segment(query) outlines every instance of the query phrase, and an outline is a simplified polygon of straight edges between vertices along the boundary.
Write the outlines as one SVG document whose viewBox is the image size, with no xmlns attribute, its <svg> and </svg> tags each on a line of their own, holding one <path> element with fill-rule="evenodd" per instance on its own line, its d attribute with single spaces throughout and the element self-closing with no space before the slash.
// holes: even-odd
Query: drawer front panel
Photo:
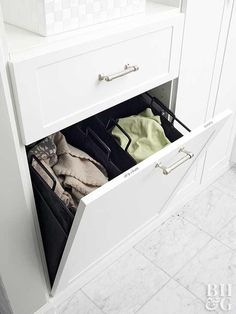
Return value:
<svg viewBox="0 0 236 314">
<path fill-rule="evenodd" d="M 154 218 L 162 214 L 173 197 L 178 186 L 184 179 L 186 175 L 198 159 L 201 154 L 205 152 L 209 144 L 214 138 L 229 117 L 231 112 L 225 112 L 205 125 L 200 127 L 171 144 L 144 161 L 97 190 L 91 194 L 82 199 L 79 210 L 75 218 L 54 284 L 52 293 L 62 290 L 75 279 L 84 270 L 90 265 L 94 263 L 129 236 Z M 190 156 L 183 151 L 183 146 L 185 150 L 194 154 Z M 167 176 L 163 172 L 170 172 Z M 162 168 L 167 165 L 167 170 Z M 83 212 L 82 217 L 78 216 Z"/>
<path fill-rule="evenodd" d="M 178 76 L 182 31 L 182 14 L 178 18 L 172 19 L 148 33 L 140 35 L 135 38 L 127 40 L 105 47 L 84 53 L 78 52 L 74 49 L 68 52 L 47 55 L 20 62 L 12 63 L 11 67 L 13 76 L 15 97 L 22 133 L 24 144 L 28 144 L 79 121 L 118 103 L 132 97 Z M 99 74 L 108 75 L 123 71 L 126 64 L 133 66 L 138 66 L 139 70 L 118 78 L 110 82 L 98 80 Z"/>
<path fill-rule="evenodd" d="M 172 27 L 148 35 L 106 48 L 74 57 L 59 63 L 52 64 L 37 70 L 37 82 L 41 99 L 42 121 L 44 127 L 65 118 L 72 114 L 86 110 L 90 106 L 99 104 L 106 98 L 111 98 L 133 87 L 148 81 L 158 76 L 169 74 L 169 65 L 171 49 Z M 128 63 L 132 65 L 138 65 L 140 69 L 136 72 L 131 73 L 126 76 L 117 79 L 111 82 L 99 81 L 97 76 L 101 73 L 107 74 L 114 73 L 124 70 L 124 66 Z M 57 104 L 56 108 L 51 104 Z M 58 92 L 60 90 L 60 98 Z"/>
</svg>

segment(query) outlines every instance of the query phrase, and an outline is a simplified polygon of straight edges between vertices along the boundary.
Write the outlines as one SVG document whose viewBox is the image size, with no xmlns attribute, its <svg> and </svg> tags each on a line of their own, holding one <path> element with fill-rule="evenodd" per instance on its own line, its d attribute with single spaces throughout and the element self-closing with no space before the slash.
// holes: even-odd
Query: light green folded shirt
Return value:
<svg viewBox="0 0 236 314">
<path fill-rule="evenodd" d="M 166 137 L 163 129 L 161 123 L 160 116 L 155 116 L 150 108 L 149 108 L 142 112 L 138 115 L 134 115 L 129 117 L 119 119 L 118 123 L 130 136 L 132 141 L 128 149 L 128 153 L 137 161 L 135 162 L 140 162 L 144 160 L 164 147 L 170 143 L 170 142 Z M 118 127 L 114 127 L 112 134 L 118 139 L 121 146 L 124 150 L 126 148 L 128 141 L 127 137 L 124 134 Z"/>
</svg>

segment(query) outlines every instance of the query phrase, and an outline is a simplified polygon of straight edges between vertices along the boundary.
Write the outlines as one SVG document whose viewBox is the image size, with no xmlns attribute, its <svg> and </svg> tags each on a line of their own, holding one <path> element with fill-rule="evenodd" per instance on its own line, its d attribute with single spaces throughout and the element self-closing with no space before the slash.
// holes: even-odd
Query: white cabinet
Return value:
<svg viewBox="0 0 236 314">
<path fill-rule="evenodd" d="M 219 0 L 202 0 L 198 1 L 192 0 L 183 1 L 183 9 L 186 15 L 184 35 L 177 94 L 176 107 L 176 114 L 191 128 L 193 128 L 211 117 L 209 113 L 213 110 L 224 53 L 233 0 L 229 1 Z M 204 167 L 205 160 L 204 156 L 200 159 L 198 163 L 192 170 L 184 184 L 181 185 L 176 196 L 176 202 L 181 199 L 186 199 L 186 195 L 191 195 L 200 188 L 200 184 L 203 176 L 209 177 L 209 173 L 203 171 L 203 166 L 205 170 L 223 158 L 220 154 L 227 149 L 214 144 L 212 145 L 213 155 L 208 154 L 208 165 Z M 228 102 L 224 100 L 224 105 L 216 109 L 218 113 L 227 108 L 232 108 Z M 225 145 L 223 138 L 218 141 Z M 230 128 L 229 122 L 224 129 Z M 226 93 L 226 86 L 223 86 L 224 93 Z M 230 157 L 224 155 L 225 160 Z M 214 154 L 215 161 L 211 160 Z"/>
<path fill-rule="evenodd" d="M 234 114 L 213 142 L 209 147 L 207 153 L 204 167 L 203 178 L 204 181 L 213 180 L 229 166 L 230 156 L 232 150 L 232 146 L 235 138 L 236 132 L 235 118 L 236 110 L 235 76 L 236 70 L 236 58 L 235 60 L 236 52 L 236 4 L 234 1 L 234 6 L 232 14 L 229 32 L 227 42 L 225 49 L 224 60 L 222 65 L 220 81 L 218 83 L 218 89 L 215 102 L 209 115 L 213 116 L 221 112 L 226 108 L 230 108 L 234 113 Z"/>
<path fill-rule="evenodd" d="M 176 107 L 176 116 L 193 130 L 160 151 L 109 182 L 94 192 L 82 199 L 73 222 L 52 290 L 52 295 L 60 292 L 76 282 L 79 275 L 95 265 L 109 253 L 113 252 L 121 244 L 167 212 L 171 207 L 171 201 L 182 201 L 191 195 L 192 190 L 200 189 L 201 177 L 205 183 L 212 176 L 220 162 L 224 163 L 228 161 L 233 135 L 233 116 L 224 109 L 230 108 L 235 110 L 235 99 L 232 75 L 232 66 L 236 52 L 235 35 L 233 31 L 236 27 L 235 8 L 232 20 L 224 62 L 221 69 L 232 1 L 216 0 L 183 0 L 183 9 L 186 14 L 183 47 L 182 42 L 184 16 L 176 7 L 179 1 L 160 0 L 162 4 L 152 3 L 147 16 L 132 18 L 121 25 L 115 22 L 89 31 L 82 31 L 49 39 L 42 38 L 11 26 L 6 27 L 6 38 L 9 49 L 10 78 L 14 96 L 12 100 L 16 110 L 15 120 L 11 118 L 10 124 L 19 125 L 19 139 L 15 164 L 21 171 L 19 175 L 27 187 L 22 188 L 21 197 L 26 199 L 27 212 L 31 214 L 34 209 L 32 203 L 33 197 L 25 151 L 25 145 L 29 144 L 121 102 L 179 77 Z M 30 304 L 31 309 L 41 302 L 42 289 L 48 297 L 48 290 L 41 281 L 36 281 L 39 286 L 35 288 L 35 299 Z M 36 273 L 40 276 L 38 260 L 35 254 L 29 262 Z M 111 78 L 119 76 L 116 80 L 99 80 L 99 73 Z M 163 173 L 163 166 L 172 171 L 168 176 Z M 23 275 L 28 276 L 26 267 L 21 269 Z M 23 312 L 28 313 L 28 308 L 22 303 Z M 10 273 L 4 272 L 5 277 L 12 278 Z M 217 89 L 220 73 L 221 77 L 218 94 Z M 163 4 L 175 3 L 175 7 Z M 28 228 L 32 229 L 32 223 L 28 222 Z"/>
<path fill-rule="evenodd" d="M 183 42 L 183 49 L 181 59 L 176 108 L 176 113 L 191 129 L 204 122 L 209 99 L 212 79 L 218 44 L 224 10 L 227 1 L 221 0 L 189 0 L 184 2 L 184 10 L 186 13 L 186 17 Z"/>
</svg>

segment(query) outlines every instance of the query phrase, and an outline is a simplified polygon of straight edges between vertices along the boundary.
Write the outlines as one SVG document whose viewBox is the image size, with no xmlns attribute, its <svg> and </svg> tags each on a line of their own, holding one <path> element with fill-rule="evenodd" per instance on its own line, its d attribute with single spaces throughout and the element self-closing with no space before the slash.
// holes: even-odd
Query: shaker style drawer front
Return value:
<svg viewBox="0 0 236 314">
<path fill-rule="evenodd" d="M 129 236 L 154 218 L 162 214 L 175 192 L 178 186 L 197 159 L 203 153 L 230 116 L 230 111 L 226 111 L 204 125 L 185 135 L 150 157 L 114 179 L 86 197 L 81 200 L 77 213 L 75 217 L 57 273 L 52 290 L 52 294 L 62 290 L 78 277 L 81 272 L 94 263 L 123 241 Z"/>
<path fill-rule="evenodd" d="M 181 13 L 158 23 L 155 29 L 138 35 L 131 39 L 109 45 L 109 42 L 97 49 L 90 48 L 85 53 L 78 47 L 68 48 L 60 52 L 50 53 L 25 60 L 11 62 L 11 70 L 15 100 L 24 144 L 29 144 L 112 106 L 168 81 L 178 76 L 183 24 L 183 17 Z"/>
</svg>

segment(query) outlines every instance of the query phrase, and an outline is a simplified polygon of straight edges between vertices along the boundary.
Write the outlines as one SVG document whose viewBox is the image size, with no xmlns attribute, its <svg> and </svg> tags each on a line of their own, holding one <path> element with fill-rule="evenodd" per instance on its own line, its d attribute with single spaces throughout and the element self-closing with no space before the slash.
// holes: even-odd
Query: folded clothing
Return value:
<svg viewBox="0 0 236 314">
<path fill-rule="evenodd" d="M 36 156 L 47 170 L 52 175 L 56 182 L 55 192 L 58 196 L 66 205 L 66 206 L 75 208 L 78 206 L 80 199 L 104 184 L 108 181 L 107 172 L 103 166 L 80 149 L 74 147 L 67 143 L 66 139 L 62 133 L 58 132 L 46 138 L 29 151 L 29 157 Z M 52 189 L 53 183 L 51 178 L 34 158 L 32 158 L 32 166 Z"/>
<path fill-rule="evenodd" d="M 161 121 L 159 116 L 155 116 L 150 108 L 148 108 L 142 112 L 138 115 L 132 115 L 132 116 L 119 119 L 118 123 L 121 128 L 129 135 L 131 139 L 131 143 L 128 148 L 128 152 L 137 162 L 141 162 L 164 147 L 170 143 L 161 125 Z M 127 137 L 116 125 L 112 131 L 113 136 L 117 138 L 120 144 L 124 150 L 128 142 Z"/>
</svg>

